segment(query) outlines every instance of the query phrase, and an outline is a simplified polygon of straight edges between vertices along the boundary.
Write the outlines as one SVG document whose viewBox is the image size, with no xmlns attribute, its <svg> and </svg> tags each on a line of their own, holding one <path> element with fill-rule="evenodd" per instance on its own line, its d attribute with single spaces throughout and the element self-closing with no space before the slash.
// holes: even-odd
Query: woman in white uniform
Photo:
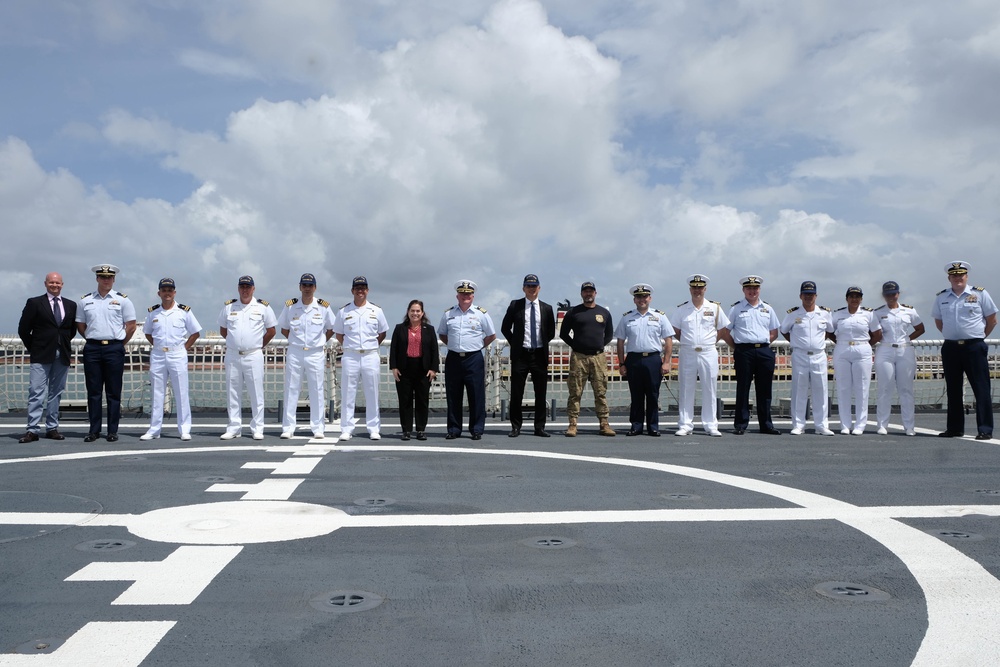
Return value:
<svg viewBox="0 0 1000 667">
<path fill-rule="evenodd" d="M 896 281 L 888 281 L 883 284 L 882 293 L 886 303 L 873 311 L 882 331 L 882 339 L 875 352 L 874 361 L 876 376 L 878 381 L 877 394 L 877 418 L 878 434 L 886 435 L 891 412 L 893 389 L 898 393 L 902 423 L 907 436 L 915 435 L 914 383 L 916 366 L 915 352 L 911 342 L 925 333 L 925 327 L 915 309 L 899 302 L 900 289 Z"/>
<path fill-rule="evenodd" d="M 828 337 L 836 343 L 833 360 L 838 403 L 838 409 L 842 435 L 862 435 L 867 424 L 869 395 L 873 362 L 872 346 L 881 340 L 881 328 L 871 309 L 861 306 L 863 293 L 860 287 L 852 286 L 846 292 L 847 306 L 833 312 L 833 322 L 834 332 Z M 854 403 L 854 413 L 852 417 L 852 398 Z"/>
</svg>

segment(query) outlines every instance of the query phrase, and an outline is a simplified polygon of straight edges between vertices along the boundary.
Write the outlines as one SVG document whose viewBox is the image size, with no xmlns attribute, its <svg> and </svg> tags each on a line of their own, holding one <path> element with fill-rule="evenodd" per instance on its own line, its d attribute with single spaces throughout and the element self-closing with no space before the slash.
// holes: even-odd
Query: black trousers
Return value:
<svg viewBox="0 0 1000 667">
<path fill-rule="evenodd" d="M 121 412 L 121 398 L 125 355 L 123 341 L 109 341 L 106 345 L 99 342 L 86 342 L 83 351 L 83 357 L 88 406 L 89 433 L 100 433 L 102 421 L 102 393 L 106 396 L 108 417 L 108 434 L 117 434 L 119 425 Z"/>
<path fill-rule="evenodd" d="M 632 430 L 641 432 L 645 423 L 649 431 L 658 431 L 658 402 L 659 390 L 662 377 L 661 369 L 662 361 L 660 353 L 649 353 L 646 357 L 641 353 L 627 353 L 625 361 L 625 366 L 627 370 L 627 382 L 629 387 L 631 400 L 630 409 L 630 421 Z"/>
<path fill-rule="evenodd" d="M 946 340 L 942 347 L 942 363 L 947 395 L 947 432 L 964 433 L 965 428 L 963 374 L 967 377 L 975 397 L 977 432 L 989 435 L 993 434 L 993 414 L 988 359 L 988 346 L 983 339 L 970 339 L 962 341 Z"/>
<path fill-rule="evenodd" d="M 447 403 L 447 431 L 458 436 L 462 431 L 463 401 L 463 391 L 467 392 L 469 407 L 469 433 L 481 435 L 484 431 L 486 414 L 485 405 L 485 362 L 481 351 L 464 353 L 464 357 L 459 352 L 448 351 L 445 361 L 445 383 Z"/>
<path fill-rule="evenodd" d="M 425 430 L 427 425 L 429 408 L 429 393 L 431 381 L 423 367 L 421 359 L 408 357 L 403 367 L 399 368 L 400 378 L 396 385 L 402 431 L 410 433 L 414 424 L 414 414 L 416 417 L 416 431 L 421 432 Z"/>
<path fill-rule="evenodd" d="M 734 426 L 735 429 L 747 429 L 750 417 L 749 406 L 750 384 L 754 383 L 756 390 L 756 411 L 760 429 L 774 429 L 771 414 L 772 385 L 775 362 L 775 354 L 769 344 L 737 344 L 734 353 L 734 365 L 737 381 L 737 387 Z"/>
<path fill-rule="evenodd" d="M 548 348 L 539 348 L 534 350 L 522 350 L 516 356 L 512 356 L 511 367 L 511 391 L 510 422 L 513 429 L 521 429 L 523 422 L 523 412 L 522 405 L 527 378 L 530 372 L 534 393 L 535 406 L 534 415 L 534 430 L 544 430 L 546 422 L 546 392 L 548 377 Z"/>
</svg>

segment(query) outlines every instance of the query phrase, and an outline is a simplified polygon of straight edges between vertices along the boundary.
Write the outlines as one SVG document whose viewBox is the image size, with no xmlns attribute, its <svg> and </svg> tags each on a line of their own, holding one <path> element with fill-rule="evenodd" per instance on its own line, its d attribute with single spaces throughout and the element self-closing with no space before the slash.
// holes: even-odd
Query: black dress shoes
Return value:
<svg viewBox="0 0 1000 667">
<path fill-rule="evenodd" d="M 57 429 L 50 430 L 46 432 L 46 439 L 56 440 L 58 441 L 65 440 L 65 436 L 60 433 Z"/>
<path fill-rule="evenodd" d="M 482 436 L 483 435 L 478 433 L 474 433 L 471 435 L 471 439 L 475 441 L 481 440 Z"/>
<path fill-rule="evenodd" d="M 452 440 L 458 438 L 458 434 L 451 432 L 449 432 L 445 437 L 446 440 Z"/>
<path fill-rule="evenodd" d="M 85 436 L 84 441 L 86 443 L 90 443 L 96 441 L 100 437 L 100 433 L 89 433 Z"/>
<path fill-rule="evenodd" d="M 743 428 L 736 428 L 732 431 L 734 435 L 744 435 L 745 433 L 745 429 Z"/>
<path fill-rule="evenodd" d="M 946 431 L 939 433 L 937 437 L 963 437 L 965 433 L 954 431 L 950 431 L 946 430 Z"/>
<path fill-rule="evenodd" d="M 656 437 L 660 437 L 660 430 L 651 429 L 649 430 L 648 431 L 648 435 L 651 436 Z"/>
<path fill-rule="evenodd" d="M 117 433 L 109 433 L 107 436 L 106 440 L 109 442 L 114 442 L 118 441 L 119 437 Z"/>
<path fill-rule="evenodd" d="M 401 435 L 401 440 L 405 441 L 409 441 L 410 439 L 410 434 L 411 433 L 403 431 Z"/>
<path fill-rule="evenodd" d="M 427 438 L 423 431 L 418 431 L 415 436 L 418 441 L 423 441 L 427 440 Z"/>
<path fill-rule="evenodd" d="M 551 437 L 549 433 L 543 429 L 537 429 L 533 432 L 535 436 L 542 437 L 546 438 Z"/>
<path fill-rule="evenodd" d="M 992 434 L 982 433 L 978 433 L 976 437 L 976 440 L 991 440 L 992 438 Z"/>
<path fill-rule="evenodd" d="M 773 435 L 781 435 L 781 431 L 780 431 L 772 427 L 770 428 L 764 428 L 760 429 L 760 433 L 764 434 Z"/>
<path fill-rule="evenodd" d="M 626 433 L 626 436 L 630 437 L 634 436 L 638 436 L 642 434 L 642 432 L 637 430 L 631 429 Z"/>
<path fill-rule="evenodd" d="M 520 429 L 518 428 L 512 428 L 509 434 L 508 433 L 508 437 L 513 438 L 517 438 L 520 434 Z"/>
<path fill-rule="evenodd" d="M 17 441 L 20 443 L 28 443 L 38 441 L 39 437 L 37 433 L 32 432 L 28 431 Z"/>
</svg>

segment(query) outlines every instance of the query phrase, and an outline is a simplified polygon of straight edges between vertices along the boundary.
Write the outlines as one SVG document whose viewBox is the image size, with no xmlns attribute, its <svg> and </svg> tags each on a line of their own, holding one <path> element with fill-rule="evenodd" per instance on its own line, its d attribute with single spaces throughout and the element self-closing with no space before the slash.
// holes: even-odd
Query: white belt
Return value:
<svg viewBox="0 0 1000 667">
<path fill-rule="evenodd" d="M 353 352 L 359 354 L 366 354 L 379 351 L 377 348 L 368 350 L 358 349 L 348 349 L 350 348 L 344 350 L 347 352 Z"/>
<path fill-rule="evenodd" d="M 869 341 L 844 341 L 840 344 L 850 346 L 870 345 Z"/>
<path fill-rule="evenodd" d="M 812 350 L 800 348 L 795 348 L 794 352 L 795 351 L 803 352 L 809 355 L 819 354 L 824 353 L 825 355 L 825 350 Z"/>
<path fill-rule="evenodd" d="M 179 346 L 158 346 L 151 348 L 152 351 L 157 352 L 163 352 L 180 351 L 182 350 L 186 352 L 186 350 L 183 345 Z"/>
<path fill-rule="evenodd" d="M 317 351 L 323 349 L 323 346 L 310 346 L 292 345 L 288 345 L 288 348 L 293 350 L 308 351 Z"/>
<path fill-rule="evenodd" d="M 694 346 L 689 344 L 685 344 L 681 346 L 682 349 L 691 350 L 697 352 L 710 351 L 714 351 L 718 349 L 712 344 L 707 344 L 698 346 Z"/>
<path fill-rule="evenodd" d="M 256 352 L 262 352 L 262 348 L 255 348 L 251 349 L 243 350 L 238 350 L 238 354 L 241 356 L 244 356 L 252 354 Z"/>
<path fill-rule="evenodd" d="M 891 344 L 891 347 L 896 348 L 901 348 L 910 346 L 910 345 L 909 341 L 905 343 L 895 343 Z"/>
</svg>

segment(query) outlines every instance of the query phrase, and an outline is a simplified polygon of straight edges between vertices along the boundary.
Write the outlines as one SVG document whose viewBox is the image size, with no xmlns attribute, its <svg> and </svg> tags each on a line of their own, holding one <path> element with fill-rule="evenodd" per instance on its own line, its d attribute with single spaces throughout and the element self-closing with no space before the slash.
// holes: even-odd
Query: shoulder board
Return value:
<svg viewBox="0 0 1000 667">
<path fill-rule="evenodd" d="M 624 313 L 623 313 L 622 317 L 628 316 L 634 312 L 635 312 L 634 310 L 630 310 Z"/>
<path fill-rule="evenodd" d="M 451 311 L 453 307 L 449 307 L 443 312 L 447 313 Z"/>
<path fill-rule="evenodd" d="M 161 307 L 161 304 L 157 304 L 148 308 L 148 312 L 152 312 Z"/>
<path fill-rule="evenodd" d="M 126 296 L 128 295 L 124 293 L 118 292 L 119 296 L 123 298 L 129 298 Z M 972 288 L 975 289 L 977 288 Z"/>
<path fill-rule="evenodd" d="M 977 291 L 981 292 L 985 291 L 985 288 L 980 286 L 973 286 L 971 289 L 975 291 Z"/>
<path fill-rule="evenodd" d="M 709 301 L 709 303 L 712 303 L 716 305 L 721 307 L 721 303 L 717 301 Z"/>
<path fill-rule="evenodd" d="M 487 313 L 487 310 L 479 306 L 476 306 L 476 309 L 483 313 Z"/>
<path fill-rule="evenodd" d="M 730 307 L 733 307 L 741 303 L 741 300 L 737 300 L 739 301 L 733 303 Z"/>
<path fill-rule="evenodd" d="M 286 300 L 285 305 L 290 307 L 298 302 L 298 298 L 292 298 L 288 300 Z"/>
<path fill-rule="evenodd" d="M 662 310 L 654 309 L 654 313 L 655 312 L 658 314 L 665 315 L 667 314 L 663 311 Z"/>
<path fill-rule="evenodd" d="M 871 308 L 863 306 L 860 309 L 868 312 L 873 312 Z"/>
<path fill-rule="evenodd" d="M 236 299 L 229 299 L 231 300 L 227 300 L 224 305 L 228 305 L 232 304 L 238 300 Z"/>
<path fill-rule="evenodd" d="M 346 308 L 351 305 L 352 305 L 353 302 L 347 302 L 340 308 Z"/>
<path fill-rule="evenodd" d="M 368 302 L 368 305 L 372 306 L 372 307 L 380 309 L 380 308 L 378 305 L 371 302 Z"/>
<path fill-rule="evenodd" d="M 882 305 L 875 309 L 876 311 L 879 310 L 886 308 L 887 308 L 887 305 Z"/>
<path fill-rule="evenodd" d="M 689 302 L 690 301 L 686 301 L 682 303 L 677 305 L 678 308 L 682 307 L 688 304 Z"/>
<path fill-rule="evenodd" d="M 186 312 L 190 311 L 192 307 L 182 304 L 177 304 L 178 307 Z"/>
<path fill-rule="evenodd" d="M 317 303 L 318 302 L 320 306 L 325 308 L 330 306 L 329 302 L 322 299 L 317 299 Z"/>
<path fill-rule="evenodd" d="M 912 309 L 912 306 L 911 306 L 907 304 L 899 304 L 903 307 Z"/>
<path fill-rule="evenodd" d="M 829 312 L 831 312 L 831 309 L 825 306 L 819 306 L 820 309 Z"/>
<path fill-rule="evenodd" d="M 799 306 L 796 306 L 791 308 L 786 311 L 787 313 L 791 313 L 799 309 Z"/>
<path fill-rule="evenodd" d="M 89 297 L 92 295 L 92 292 L 88 292 L 80 297 L 82 299 Z"/>
<path fill-rule="evenodd" d="M 257 301 L 264 306 L 269 306 L 269 302 L 265 300 L 261 299 L 258 298 Z"/>
<path fill-rule="evenodd" d="M 945 293 L 950 290 L 947 288 L 938 292 L 937 295 L 940 295 Z"/>
<path fill-rule="evenodd" d="M 839 312 L 847 309 L 847 305 L 843 307 L 839 308 L 832 312 Z"/>
</svg>

